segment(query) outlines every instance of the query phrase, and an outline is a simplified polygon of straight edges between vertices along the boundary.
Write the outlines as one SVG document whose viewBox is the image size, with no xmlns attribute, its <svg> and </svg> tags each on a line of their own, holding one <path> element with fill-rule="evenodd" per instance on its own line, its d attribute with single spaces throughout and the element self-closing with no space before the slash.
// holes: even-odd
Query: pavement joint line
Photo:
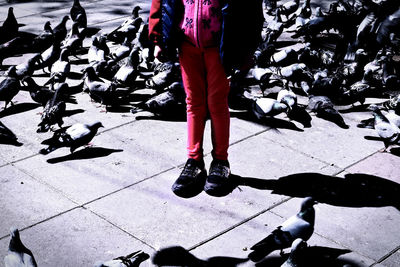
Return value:
<svg viewBox="0 0 400 267">
<path fill-rule="evenodd" d="M 400 251 L 400 245 L 398 246 L 387 254 L 382 257 L 377 261 L 371 265 L 369 266 L 374 266 L 381 263 L 391 256 L 395 254 L 396 252 Z"/>
<path fill-rule="evenodd" d="M 91 210 L 90 208 L 86 207 L 81 207 L 84 209 L 90 212 L 94 215 L 98 217 L 108 223 L 114 227 L 127 234 L 136 240 L 151 248 L 156 251 L 157 249 L 155 248 L 151 245 L 142 240 L 129 232 L 116 224 L 109 220 L 103 216 Z"/>
<path fill-rule="evenodd" d="M 55 218 L 65 214 L 72 211 L 76 209 L 83 208 L 80 206 L 75 206 L 75 207 L 68 209 L 64 211 L 51 216 L 42 220 L 25 227 L 17 229 L 21 232 L 25 230 L 29 229 L 35 226 L 48 221 Z M 9 234 L 1 237 L 0 236 L 0 240 L 2 240 L 9 237 L 10 236 Z"/>
<path fill-rule="evenodd" d="M 284 203 L 285 203 L 293 198 L 294 197 L 289 197 L 284 199 L 261 211 L 241 221 L 214 235 L 194 245 L 188 249 L 189 251 L 197 248 L 221 236 L 226 233 L 227 233 L 244 224 L 265 213 Z"/>
</svg>

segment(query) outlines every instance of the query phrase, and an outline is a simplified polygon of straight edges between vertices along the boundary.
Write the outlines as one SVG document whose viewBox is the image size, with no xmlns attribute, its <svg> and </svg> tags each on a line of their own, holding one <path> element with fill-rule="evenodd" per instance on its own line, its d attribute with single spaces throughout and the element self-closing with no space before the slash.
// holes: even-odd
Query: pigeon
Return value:
<svg viewBox="0 0 400 267">
<path fill-rule="evenodd" d="M 20 37 L 16 37 L 0 45 L 0 66 L 2 66 L 3 60 L 9 57 L 11 57 L 21 52 L 22 43 L 23 43 L 22 39 Z"/>
<path fill-rule="evenodd" d="M 135 6 L 133 7 L 131 16 L 128 18 L 120 25 L 108 34 L 107 35 L 107 39 L 114 42 L 119 43 L 123 41 L 129 31 L 134 31 L 134 30 L 138 31 L 142 20 L 139 16 L 139 10 L 141 10 L 141 6 Z M 133 34 L 130 36 L 134 37 Z"/>
<path fill-rule="evenodd" d="M 29 58 L 24 62 L 20 64 L 16 65 L 15 72 L 16 72 L 16 76 L 21 80 L 25 77 L 30 76 L 32 76 L 35 70 L 37 64 L 40 62 L 41 56 L 40 54 L 34 54 L 33 56 Z"/>
<path fill-rule="evenodd" d="M 297 53 L 294 49 L 289 47 L 289 48 L 282 49 L 282 50 L 278 52 L 273 54 L 270 58 L 271 65 L 276 66 L 285 66 L 298 62 L 298 57 Z"/>
<path fill-rule="evenodd" d="M 300 210 L 297 214 L 289 218 L 275 229 L 272 233 L 262 240 L 251 247 L 250 249 L 253 250 L 248 256 L 250 260 L 254 262 L 258 262 L 270 253 L 275 250 L 282 250 L 286 248 L 290 247 L 294 240 L 301 238 L 306 241 L 310 238 L 314 231 L 315 211 L 313 207 L 317 202 L 311 197 L 306 197 L 302 202 Z"/>
<path fill-rule="evenodd" d="M 4 108 L 5 110 L 9 102 L 13 105 L 12 99 L 17 95 L 21 88 L 20 83 L 17 77 L 16 72 L 16 68 L 17 67 L 13 66 L 9 68 L 7 78 L 6 78 L 0 82 L 0 101 L 5 101 L 5 106 Z"/>
<path fill-rule="evenodd" d="M 141 263 L 150 258 L 150 255 L 142 251 L 136 251 L 126 256 L 122 256 L 115 258 L 115 259 L 104 262 L 97 262 L 94 267 L 136 267 L 140 266 Z"/>
<path fill-rule="evenodd" d="M 295 34 L 291 36 L 293 37 L 291 38 L 296 38 L 300 36 L 305 36 L 307 40 L 308 39 L 310 38 L 312 39 L 318 34 L 324 30 L 327 30 L 329 25 L 327 16 L 322 13 L 321 7 L 316 7 L 315 16 L 315 17 L 310 19 L 306 24 L 297 29 Z"/>
<path fill-rule="evenodd" d="M 371 92 L 371 86 L 369 80 L 372 75 L 372 71 L 366 71 L 363 76 L 362 80 L 358 81 L 351 85 L 349 89 L 344 92 L 344 96 L 348 97 L 350 100 L 359 102 L 362 104 L 364 104 L 367 94 Z"/>
<path fill-rule="evenodd" d="M 132 37 L 128 36 L 126 38 L 125 36 L 124 42 L 114 51 L 110 53 L 109 57 L 115 61 L 115 62 L 119 61 L 123 59 L 129 55 L 132 47 L 131 43 Z"/>
<path fill-rule="evenodd" d="M 298 238 L 294 240 L 291 246 L 291 249 L 290 254 L 288 258 L 281 266 L 282 267 L 299 267 L 303 266 L 300 258 L 302 256 L 301 255 L 307 247 L 307 242 L 300 238 Z"/>
<path fill-rule="evenodd" d="M 264 28 L 266 37 L 265 40 L 267 44 L 274 43 L 279 37 L 282 33 L 284 28 L 284 24 L 282 21 L 281 17 L 281 13 L 280 9 L 277 9 L 274 19 L 268 23 L 267 27 L 265 29 Z"/>
<path fill-rule="evenodd" d="M 63 147 L 69 147 L 72 154 L 76 149 L 89 143 L 94 137 L 97 133 L 98 129 L 103 126 L 101 122 L 97 121 L 96 122 L 89 124 L 76 123 L 70 126 L 61 128 L 55 131 L 52 137 L 42 142 L 42 144 L 46 144 L 49 146 L 40 150 L 39 153 L 44 155 L 48 154 L 57 149 Z"/>
<path fill-rule="evenodd" d="M 54 40 L 54 36 L 50 21 L 47 21 L 44 26 L 43 31 L 37 36 L 33 39 L 32 44 L 32 48 L 31 46 L 32 51 L 41 53 L 47 49 L 53 44 Z"/>
<path fill-rule="evenodd" d="M 40 62 L 38 62 L 35 66 L 35 70 L 43 69 L 43 72 L 46 67 L 47 67 L 49 72 L 50 72 L 53 64 L 59 59 L 61 52 L 61 45 L 58 41 L 54 40 L 53 45 L 40 54 Z"/>
<path fill-rule="evenodd" d="M 87 91 L 92 99 L 95 101 L 107 106 L 115 103 L 116 99 L 115 95 L 115 91 L 116 87 L 114 83 L 109 83 L 105 82 L 96 75 L 94 68 L 90 66 L 85 69 L 84 73 L 86 77 L 85 80 L 85 84 L 87 88 L 86 92 Z"/>
<path fill-rule="evenodd" d="M 18 146 L 20 146 L 23 144 L 17 141 L 18 139 L 16 135 L 7 127 L 0 121 L 0 143 L 3 144 L 10 144 Z"/>
<path fill-rule="evenodd" d="M 252 108 L 251 110 L 255 116 L 259 119 L 261 119 L 267 117 L 272 117 L 277 115 L 288 110 L 288 107 L 286 103 L 281 103 L 281 102 L 271 98 L 264 97 L 258 99 L 253 102 Z"/>
<path fill-rule="evenodd" d="M 379 136 L 381 137 L 384 143 L 385 148 L 384 151 L 388 151 L 387 150 L 391 145 L 396 144 L 400 144 L 400 129 L 394 123 L 390 122 L 388 118 L 383 115 L 381 111 L 377 108 L 373 108 L 374 124 L 374 128 Z"/>
<path fill-rule="evenodd" d="M 292 91 L 288 89 L 281 89 L 278 93 L 277 97 L 277 101 L 278 101 L 285 104 L 288 108 L 290 110 L 295 106 L 297 105 L 297 95 Z"/>
<path fill-rule="evenodd" d="M 57 123 L 59 127 L 61 127 L 63 123 L 63 116 L 65 113 L 66 108 L 66 104 L 65 102 L 61 100 L 61 95 L 60 91 L 63 89 L 60 86 L 55 92 L 53 96 L 46 104 L 43 110 L 42 116 L 41 117 L 41 121 L 38 125 L 37 133 L 38 132 L 47 132 L 50 128 L 52 125 Z"/>
<path fill-rule="evenodd" d="M 18 229 L 14 227 L 10 229 L 11 235 L 11 239 L 9 245 L 8 254 L 4 257 L 5 267 L 37 267 L 36 261 L 32 252 L 22 243 Z"/>
<path fill-rule="evenodd" d="M 80 4 L 79 0 L 74 0 L 74 2 L 70 10 L 70 16 L 73 22 L 76 22 L 80 28 L 86 28 L 87 26 L 87 16 L 85 10 Z"/>
<path fill-rule="evenodd" d="M 138 71 L 137 68 L 140 62 L 139 63 L 140 59 L 139 52 L 140 54 L 140 47 L 136 47 L 131 50 L 131 51 L 129 55 L 126 59 L 126 61 L 124 65 L 122 65 L 115 75 L 113 79 L 113 81 L 117 83 L 119 85 L 133 87 L 135 81 L 138 75 Z"/>
<path fill-rule="evenodd" d="M 245 258 L 244 259 L 238 258 L 219 256 L 209 258 L 205 260 L 198 258 L 191 253 L 186 249 L 180 246 L 172 246 L 170 247 L 162 248 L 156 252 L 152 258 L 153 264 L 159 266 L 187 266 L 198 267 L 202 266 L 211 267 L 220 267 L 218 266 L 230 267 L 241 266 L 239 265 L 249 260 Z"/>
<path fill-rule="evenodd" d="M 160 89 L 164 88 L 170 84 L 174 81 L 179 71 L 178 66 L 177 64 L 171 61 L 166 61 L 168 62 L 164 62 L 154 68 L 154 76 L 150 78 L 145 81 L 145 84 L 147 88 L 156 89 Z"/>
<path fill-rule="evenodd" d="M 300 0 L 293 0 L 286 2 L 278 7 L 282 15 L 285 15 L 286 19 L 299 8 Z"/>
<path fill-rule="evenodd" d="M 20 26 L 17 21 L 13 12 L 13 7 L 9 7 L 7 17 L 3 23 L 0 29 L 0 43 L 3 43 L 8 41 L 16 37 L 17 37 L 18 31 Z"/>
<path fill-rule="evenodd" d="M 106 59 L 106 57 L 110 52 L 109 48 L 105 42 L 106 38 L 101 36 L 99 37 L 94 36 L 93 38 L 92 36 L 92 43 L 88 51 L 88 60 L 89 64 L 93 66 L 93 64 L 95 64 Z"/>
<path fill-rule="evenodd" d="M 70 103 L 77 104 L 76 99 L 72 96 L 68 94 L 69 88 L 67 87 L 69 87 L 67 83 L 55 84 L 59 87 L 56 87 L 53 83 L 50 90 L 47 86 L 42 86 L 38 85 L 32 77 L 27 77 L 22 80 L 23 84 L 28 84 L 24 87 L 26 87 L 33 101 L 40 104 L 44 107 L 50 99 L 52 99 L 55 93 L 60 86 L 63 89 L 59 90 L 60 95 L 59 96 L 61 100 Z"/>
<path fill-rule="evenodd" d="M 59 59 L 53 64 L 51 69 L 50 78 L 44 85 L 46 85 L 52 83 L 64 83 L 69 74 L 71 69 L 71 65 L 68 58 L 70 53 L 68 49 L 65 48 L 61 51 Z"/>
<path fill-rule="evenodd" d="M 54 43 L 59 44 L 66 38 L 67 34 L 66 22 L 70 19 L 69 16 L 64 16 L 61 22 L 53 28 L 54 39 Z"/>
<path fill-rule="evenodd" d="M 312 75 L 310 71 L 307 66 L 303 63 L 296 63 L 283 67 L 277 67 L 275 71 L 279 78 L 286 80 L 288 84 L 290 82 L 294 84 L 298 84 L 303 81 L 310 83 L 313 79 Z"/>
<path fill-rule="evenodd" d="M 335 108 L 333 103 L 332 102 L 329 97 L 325 96 L 318 96 L 310 95 L 309 98 L 308 109 L 315 112 L 317 115 L 319 117 L 335 123 L 342 128 L 346 129 L 350 127 L 345 123 L 345 122 L 343 118 L 340 114 Z"/>
<path fill-rule="evenodd" d="M 85 37 L 85 35 L 84 31 L 79 32 L 79 23 L 75 21 L 72 25 L 70 35 L 66 38 L 62 44 L 61 48 L 63 49 L 67 48 L 70 52 L 70 54 L 76 56 L 77 53 L 81 50 L 83 45 L 83 41 Z"/>
</svg>

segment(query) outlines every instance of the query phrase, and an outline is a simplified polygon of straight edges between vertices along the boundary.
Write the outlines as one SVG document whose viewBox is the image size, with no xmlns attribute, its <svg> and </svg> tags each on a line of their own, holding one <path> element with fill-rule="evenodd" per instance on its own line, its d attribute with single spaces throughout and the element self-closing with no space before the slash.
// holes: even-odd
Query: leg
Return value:
<svg viewBox="0 0 400 267">
<path fill-rule="evenodd" d="M 230 116 L 228 104 L 228 96 L 230 88 L 229 81 L 226 77 L 226 75 L 220 59 L 218 48 L 208 48 L 205 53 L 205 58 L 207 73 L 207 104 L 211 119 L 212 137 L 213 148 L 212 155 L 214 159 L 223 160 L 227 160 L 228 155 L 230 124 Z"/>
<path fill-rule="evenodd" d="M 187 132 L 188 136 L 187 143 L 188 157 L 197 160 L 203 160 L 203 137 L 207 111 L 206 106 L 206 94 L 205 71 L 203 52 L 199 49 L 185 42 L 182 45 L 179 55 L 183 82 L 186 94 L 187 114 Z"/>
</svg>

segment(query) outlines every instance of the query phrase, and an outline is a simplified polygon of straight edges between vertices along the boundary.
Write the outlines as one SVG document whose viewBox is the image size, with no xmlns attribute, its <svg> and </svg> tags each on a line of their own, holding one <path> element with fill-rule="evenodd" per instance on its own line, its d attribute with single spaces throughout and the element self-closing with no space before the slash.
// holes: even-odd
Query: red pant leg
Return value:
<svg viewBox="0 0 400 267">
<path fill-rule="evenodd" d="M 206 100 L 207 102 L 206 85 L 206 74 L 203 53 L 202 49 L 197 48 L 184 41 L 179 52 L 179 57 L 183 82 L 186 94 L 187 114 L 187 143 L 188 157 L 200 160 L 203 158 L 203 139 L 205 124 L 207 113 L 207 107 Z"/>
<path fill-rule="evenodd" d="M 207 100 L 208 110 L 210 114 L 211 121 L 213 150 L 212 155 L 214 159 L 227 160 L 228 156 L 229 139 L 230 131 L 230 116 L 228 102 L 228 96 L 230 88 L 229 81 L 226 76 L 220 57 L 218 47 L 213 48 L 207 48 L 204 53 L 206 70 L 207 72 Z"/>
</svg>

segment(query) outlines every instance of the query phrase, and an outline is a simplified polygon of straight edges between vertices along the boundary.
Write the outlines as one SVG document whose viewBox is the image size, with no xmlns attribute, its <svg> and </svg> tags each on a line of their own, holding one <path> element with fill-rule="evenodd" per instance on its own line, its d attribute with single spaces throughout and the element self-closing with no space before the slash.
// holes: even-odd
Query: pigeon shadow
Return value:
<svg viewBox="0 0 400 267">
<path fill-rule="evenodd" d="M 67 155 L 59 157 L 48 159 L 47 162 L 53 164 L 62 162 L 67 161 L 98 158 L 101 157 L 105 157 L 113 153 L 117 152 L 121 152 L 124 150 L 120 149 L 111 149 L 99 147 L 87 147 L 85 148 L 77 151 Z"/>
<path fill-rule="evenodd" d="M 7 117 L 5 116 L 13 115 L 31 110 L 41 106 L 40 104 L 36 103 L 18 103 L 13 105 L 12 105 L 6 109 L 3 109 L 0 113 L 0 118 Z"/>
<path fill-rule="evenodd" d="M 390 151 L 390 153 L 396 156 L 400 157 L 400 147 L 394 147 L 396 148 L 391 148 Z"/>
<path fill-rule="evenodd" d="M 186 249 L 180 246 L 173 246 L 159 249 L 153 256 L 152 260 L 154 265 L 161 266 L 200 266 L 219 267 L 217 266 L 233 267 L 245 262 L 249 260 L 246 258 L 238 258 L 223 256 L 219 256 L 211 257 L 205 260 L 198 258 Z"/>
<path fill-rule="evenodd" d="M 318 267 L 322 266 L 327 267 L 338 267 L 347 266 L 356 267 L 360 267 L 365 266 L 358 263 L 357 264 L 354 260 L 348 259 L 344 257 L 339 259 L 338 257 L 351 252 L 350 250 L 327 247 L 317 246 L 311 246 L 306 248 L 297 255 L 297 258 L 299 265 L 297 266 Z M 267 257 L 261 261 L 255 264 L 256 267 L 278 267 L 282 265 L 287 259 L 289 256 L 289 252 L 280 256 L 273 256 Z"/>
<path fill-rule="evenodd" d="M 368 106 L 370 105 L 366 105 L 362 104 L 364 105 L 355 105 L 357 106 L 352 105 L 351 107 L 344 109 L 337 110 L 339 111 L 339 113 L 345 114 L 355 112 L 370 112 L 370 110 L 368 110 Z"/>
<path fill-rule="evenodd" d="M 18 147 L 23 145 L 23 143 L 21 143 L 16 140 L 4 139 L 4 141 L 1 137 L 0 140 L 0 144 L 5 145 L 9 145 L 18 146 Z"/>
<path fill-rule="evenodd" d="M 231 116 L 240 119 L 253 122 L 261 125 L 269 127 L 275 129 L 287 129 L 301 132 L 305 131 L 294 124 L 295 123 L 286 120 L 273 117 L 266 117 L 259 119 L 258 119 L 253 115 L 250 113 L 246 111 L 247 112 L 236 112 L 232 113 L 231 111 Z"/>
<path fill-rule="evenodd" d="M 344 178 L 316 173 L 298 173 L 282 177 L 276 180 L 266 180 L 262 179 L 236 176 L 236 182 L 238 186 L 248 186 L 256 189 L 265 190 L 272 190 L 272 194 L 277 194 L 303 198 L 311 195 L 316 201 L 336 206 L 349 207 L 379 207 L 392 206 L 396 208 L 400 211 L 400 184 L 393 181 L 376 176 L 362 173 L 346 174 Z"/>
<path fill-rule="evenodd" d="M 83 78 L 83 74 L 81 73 L 75 72 L 71 72 L 68 74 L 68 78 L 74 80 L 81 80 Z M 81 63 L 84 64 L 86 63 Z"/>
</svg>

